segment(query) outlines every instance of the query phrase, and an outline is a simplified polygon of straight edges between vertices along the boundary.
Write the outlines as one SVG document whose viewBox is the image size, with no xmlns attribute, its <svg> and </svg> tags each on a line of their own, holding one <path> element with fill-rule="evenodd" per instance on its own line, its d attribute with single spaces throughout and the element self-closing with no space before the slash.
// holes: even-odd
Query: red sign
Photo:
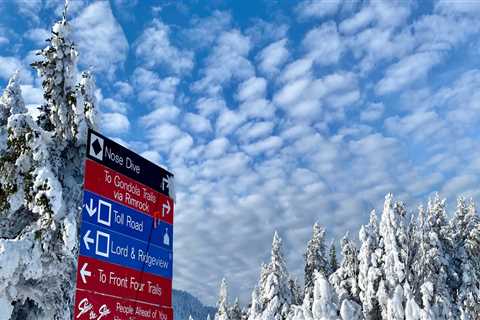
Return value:
<svg viewBox="0 0 480 320">
<path fill-rule="evenodd" d="M 77 289 L 75 302 L 74 319 L 83 320 L 89 320 L 93 319 L 98 320 L 173 320 L 173 309 L 169 307 L 160 307 L 147 304 L 137 301 L 128 300 L 113 296 L 105 295 Z"/>
<path fill-rule="evenodd" d="M 172 284 L 171 280 L 123 267 L 84 256 L 79 256 L 77 275 L 77 288 L 99 292 L 115 296 L 120 296 L 124 298 L 143 301 L 149 303 L 164 306 L 171 306 L 171 298 Z"/>
<path fill-rule="evenodd" d="M 85 165 L 85 175 L 84 188 L 101 196 L 114 200 L 131 208 L 146 213 L 155 218 L 173 225 L 174 205 L 172 199 L 153 189 L 136 181 L 114 171 L 102 165 L 87 159 Z"/>
</svg>

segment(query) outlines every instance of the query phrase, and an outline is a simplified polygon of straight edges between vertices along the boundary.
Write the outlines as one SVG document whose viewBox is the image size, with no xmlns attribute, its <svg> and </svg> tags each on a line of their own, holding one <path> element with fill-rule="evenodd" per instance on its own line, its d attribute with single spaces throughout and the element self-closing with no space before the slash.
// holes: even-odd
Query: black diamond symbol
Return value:
<svg viewBox="0 0 480 320">
<path fill-rule="evenodd" d="M 93 150 L 94 151 L 97 156 L 101 150 L 102 152 L 102 148 L 97 138 L 92 144 Z"/>
</svg>

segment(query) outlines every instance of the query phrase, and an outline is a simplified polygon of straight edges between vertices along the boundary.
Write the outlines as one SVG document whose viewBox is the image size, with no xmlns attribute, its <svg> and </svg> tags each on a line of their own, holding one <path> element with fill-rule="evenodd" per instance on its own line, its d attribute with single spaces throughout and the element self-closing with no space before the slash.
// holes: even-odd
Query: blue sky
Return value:
<svg viewBox="0 0 480 320">
<path fill-rule="evenodd" d="M 448 199 L 452 209 L 456 195 L 479 197 L 480 152 L 478 147 L 480 116 L 480 1 L 320 1 L 163 1 L 159 2 L 115 0 L 110 2 L 70 1 L 70 18 L 79 52 L 79 70 L 91 69 L 97 81 L 97 102 L 100 131 L 175 172 L 177 181 L 177 198 L 174 248 L 175 252 L 174 287 L 191 291 L 207 303 L 214 303 L 221 277 L 228 277 L 233 295 L 246 302 L 257 279 L 261 261 L 267 261 L 274 229 L 284 238 L 286 256 L 291 272 L 302 280 L 302 256 L 314 222 L 325 224 L 330 239 L 338 239 L 347 231 L 355 233 L 373 208 L 380 209 L 387 191 L 406 202 L 412 210 L 436 190 Z M 8 78 L 16 68 L 20 70 L 24 97 L 30 109 L 42 102 L 40 80 L 28 65 L 35 59 L 34 50 L 43 47 L 50 28 L 61 14 L 63 3 L 59 1 L 0 1 L 0 87 L 4 87 Z"/>
</svg>

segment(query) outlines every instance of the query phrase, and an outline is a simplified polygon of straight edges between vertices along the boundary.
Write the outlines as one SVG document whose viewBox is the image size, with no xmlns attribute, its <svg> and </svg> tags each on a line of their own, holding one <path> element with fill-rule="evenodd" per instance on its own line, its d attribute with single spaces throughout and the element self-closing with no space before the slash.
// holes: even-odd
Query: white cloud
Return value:
<svg viewBox="0 0 480 320">
<path fill-rule="evenodd" d="M 101 101 L 101 105 L 105 107 L 110 111 L 116 112 L 124 114 L 126 113 L 128 109 L 128 105 L 124 102 L 120 101 L 110 98 L 106 98 Z"/>
<path fill-rule="evenodd" d="M 6 80 L 10 79 L 10 78 L 18 69 L 20 78 L 22 84 L 28 84 L 32 83 L 33 79 L 31 72 L 18 58 L 14 57 L 4 57 L 0 56 L 0 78 Z"/>
<path fill-rule="evenodd" d="M 257 99 L 255 100 L 249 100 L 241 104 L 239 107 L 240 112 L 249 118 L 270 119 L 275 116 L 275 108 L 271 102 L 265 99 Z"/>
<path fill-rule="evenodd" d="M 221 110 L 225 109 L 226 105 L 224 99 L 217 97 L 213 97 L 211 98 L 201 98 L 196 102 L 195 106 L 197 110 L 199 110 L 202 115 L 207 116 L 212 114 L 217 113 Z"/>
<path fill-rule="evenodd" d="M 342 0 L 305 0 L 298 5 L 296 9 L 297 14 L 301 19 L 314 18 L 323 18 L 329 16 L 335 15 L 339 9 L 341 5 Z"/>
<path fill-rule="evenodd" d="M 352 17 L 344 20 L 340 23 L 339 28 L 340 31 L 345 34 L 352 34 L 357 32 L 361 29 L 367 26 L 374 18 L 374 13 L 371 7 L 366 7 Z"/>
<path fill-rule="evenodd" d="M 228 139 L 224 137 L 220 137 L 220 138 L 215 139 L 210 142 L 205 146 L 204 153 L 205 158 L 209 159 L 214 158 L 216 158 L 225 155 L 228 149 L 230 144 Z"/>
<path fill-rule="evenodd" d="M 176 91 L 180 80 L 175 77 L 160 78 L 156 73 L 143 68 L 136 68 L 133 74 L 133 83 L 135 88 L 138 92 L 138 99 L 141 103 L 148 104 L 147 106 L 156 108 L 166 106 L 173 105 L 174 103 Z"/>
<path fill-rule="evenodd" d="M 154 126 L 160 123 L 172 121 L 176 119 L 180 113 L 180 111 L 177 107 L 173 106 L 163 106 L 165 107 L 160 107 L 156 109 L 148 114 L 141 117 L 140 119 L 140 123 L 148 127 Z"/>
<path fill-rule="evenodd" d="M 202 70 L 203 78 L 195 82 L 191 88 L 196 92 L 206 93 L 212 96 L 220 94 L 222 90 L 222 86 L 228 83 L 233 79 L 242 80 L 253 76 L 254 70 L 252 65 L 248 58 L 248 54 L 251 48 L 251 44 L 249 38 L 243 35 L 237 30 L 231 30 L 220 35 L 212 52 L 207 58 L 205 68 Z"/>
<path fill-rule="evenodd" d="M 461 14 L 472 15 L 477 16 L 480 12 L 480 3 L 477 1 L 458 1 L 440 0 L 435 3 L 434 11 L 444 14 L 450 14 L 454 13 Z"/>
<path fill-rule="evenodd" d="M 207 133 L 212 131 L 212 127 L 210 121 L 206 118 L 200 115 L 192 113 L 187 113 L 184 117 L 184 121 L 188 128 L 195 133 Z"/>
<path fill-rule="evenodd" d="M 267 86 L 267 82 L 264 78 L 252 77 L 245 81 L 240 84 L 238 90 L 237 95 L 237 99 L 241 101 L 258 99 L 264 97 L 266 92 Z"/>
<path fill-rule="evenodd" d="M 126 134 L 130 128 L 130 123 L 127 117 L 120 113 L 102 113 L 101 116 L 100 126 L 107 132 L 113 134 Z"/>
<path fill-rule="evenodd" d="M 39 28 L 35 28 L 29 30 L 25 32 L 24 37 L 34 42 L 36 45 L 43 46 L 45 45 L 47 38 L 48 40 L 51 36 L 50 32 L 45 29 Z"/>
<path fill-rule="evenodd" d="M 224 109 L 220 114 L 217 119 L 216 124 L 216 130 L 219 135 L 227 135 L 231 133 L 245 121 L 245 116 L 238 112 L 233 111 L 229 109 Z"/>
<path fill-rule="evenodd" d="M 26 105 L 40 105 L 44 102 L 43 95 L 43 91 L 41 88 L 35 87 L 31 85 L 21 85 L 22 96 Z"/>
<path fill-rule="evenodd" d="M 89 67 L 91 66 L 98 72 L 106 71 L 108 77 L 113 77 L 116 70 L 122 68 L 127 56 L 129 46 L 125 34 L 113 15 L 109 2 L 103 1 L 93 3 L 84 9 L 77 18 L 72 21 L 74 33 L 74 37 L 81 53 L 80 58 L 80 62 L 85 66 Z"/>
<path fill-rule="evenodd" d="M 379 120 L 382 116 L 384 112 L 384 107 L 383 103 L 370 103 L 372 104 L 368 105 L 366 109 L 361 112 L 360 117 L 361 121 L 371 122 Z"/>
<path fill-rule="evenodd" d="M 285 82 L 297 79 L 297 78 L 308 77 L 310 76 L 312 65 L 313 63 L 311 59 L 302 58 L 294 61 L 286 66 L 282 72 L 280 76 L 281 81 Z"/>
<path fill-rule="evenodd" d="M 176 126 L 172 124 L 168 123 L 163 123 L 156 126 L 149 130 L 148 134 L 147 134 L 152 146 L 157 147 L 163 150 L 168 149 L 171 143 L 177 139 L 182 136 L 183 132 Z"/>
<path fill-rule="evenodd" d="M 311 30 L 308 32 L 302 42 L 302 44 L 307 51 L 307 56 L 320 65 L 329 65 L 337 63 L 340 59 L 344 51 L 344 46 L 341 37 L 337 31 L 336 22 L 330 21 L 321 24 L 321 26 Z"/>
<path fill-rule="evenodd" d="M 274 101 L 280 105 L 287 106 L 297 102 L 303 93 L 311 83 L 310 79 L 299 79 L 286 84 L 275 96 Z"/>
<path fill-rule="evenodd" d="M 263 140 L 247 145 L 243 146 L 243 148 L 248 154 L 253 155 L 257 155 L 263 153 L 269 153 L 273 151 L 277 150 L 282 146 L 283 142 L 281 138 L 277 136 L 272 136 Z"/>
<path fill-rule="evenodd" d="M 199 18 L 193 17 L 191 22 L 192 26 L 191 28 L 184 31 L 188 40 L 196 46 L 202 48 L 211 46 L 214 43 L 218 36 L 223 31 L 230 27 L 232 18 L 230 13 L 226 12 L 218 11 L 214 11 L 211 16 L 204 18 Z"/>
<path fill-rule="evenodd" d="M 170 28 L 159 20 L 154 20 L 150 26 L 144 30 L 142 34 L 135 43 L 135 53 L 137 57 L 143 61 L 146 66 L 151 68 L 160 66 L 169 68 L 171 70 L 176 73 L 182 73 L 190 71 L 193 67 L 193 53 L 187 50 L 181 50 L 172 45 L 170 39 Z"/>
<path fill-rule="evenodd" d="M 288 40 L 284 38 L 273 43 L 264 48 L 257 56 L 257 60 L 259 61 L 259 69 L 264 73 L 271 77 L 279 72 L 279 68 L 285 63 L 289 56 L 288 50 L 286 47 L 287 41 Z"/>
<path fill-rule="evenodd" d="M 382 95 L 395 92 L 408 86 L 414 82 L 426 76 L 431 69 L 442 60 L 442 54 L 437 52 L 422 52 L 409 55 L 398 62 L 392 65 L 386 70 L 384 78 L 377 83 L 376 88 L 376 93 Z"/>
<path fill-rule="evenodd" d="M 259 122 L 250 122 L 244 125 L 237 130 L 236 134 L 239 140 L 243 142 L 248 142 L 255 139 L 266 137 L 272 133 L 275 126 L 275 123 L 271 121 L 263 121 Z"/>
<path fill-rule="evenodd" d="M 425 142 L 429 140 L 432 143 L 440 138 L 446 138 L 445 128 L 445 124 L 435 112 L 431 111 L 417 111 L 402 117 L 396 116 L 385 119 L 385 126 L 389 132 L 407 139 L 413 139 L 413 141 L 423 141 Z"/>
</svg>

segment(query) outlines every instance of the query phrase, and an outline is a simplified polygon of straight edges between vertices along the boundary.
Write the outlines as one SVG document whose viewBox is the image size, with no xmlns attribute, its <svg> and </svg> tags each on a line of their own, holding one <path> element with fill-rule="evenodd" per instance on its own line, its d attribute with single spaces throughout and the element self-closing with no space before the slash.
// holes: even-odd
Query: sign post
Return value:
<svg viewBox="0 0 480 320">
<path fill-rule="evenodd" d="M 172 299 L 174 188 L 173 174 L 89 128 L 87 144 L 87 156 L 85 167 L 82 219 L 80 230 L 80 250 L 77 269 L 77 280 L 74 319 L 133 320 L 173 320 Z"/>
</svg>

